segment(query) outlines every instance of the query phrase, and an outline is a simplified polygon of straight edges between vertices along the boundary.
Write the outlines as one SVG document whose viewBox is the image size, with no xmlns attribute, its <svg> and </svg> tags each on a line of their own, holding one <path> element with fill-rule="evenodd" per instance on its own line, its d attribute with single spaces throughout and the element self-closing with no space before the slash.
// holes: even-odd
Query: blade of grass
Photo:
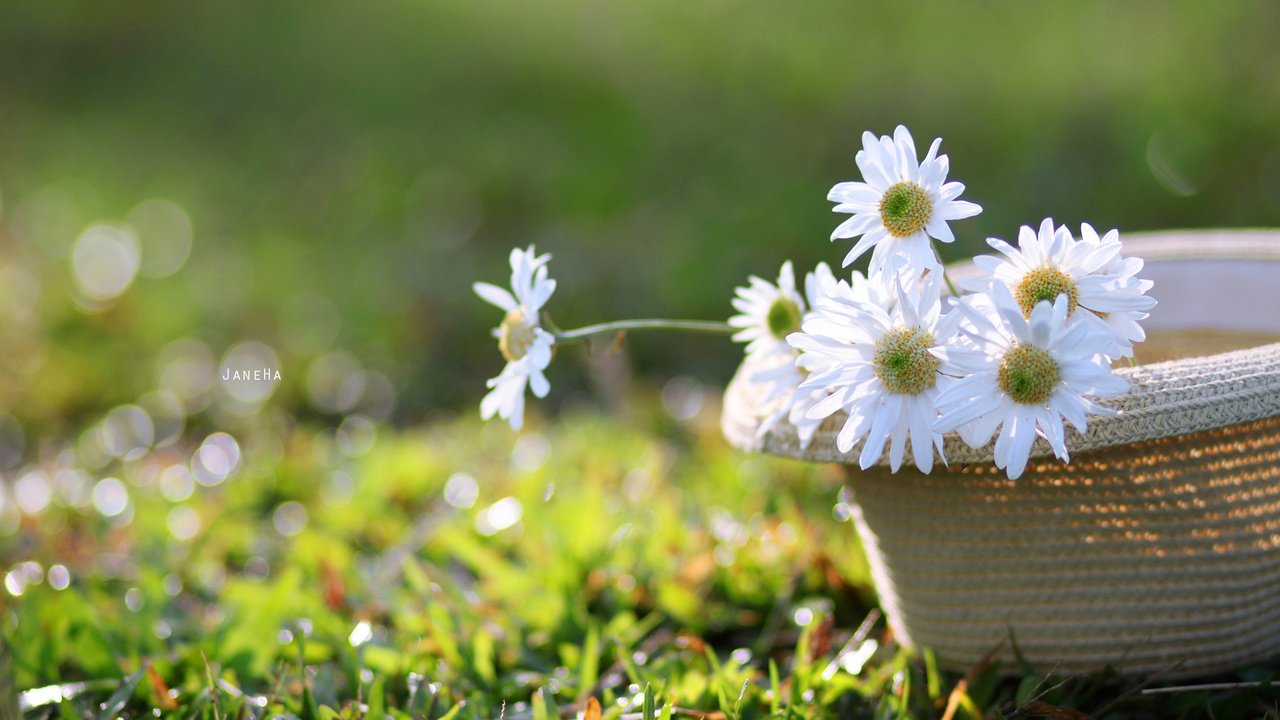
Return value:
<svg viewBox="0 0 1280 720">
<path fill-rule="evenodd" d="M 122 681 L 120 687 L 111 695 L 98 716 L 97 720 L 115 720 L 122 709 L 126 706 L 146 672 L 148 665 L 145 661 L 140 668 Z"/>
<path fill-rule="evenodd" d="M 600 645 L 600 629 L 593 623 L 588 630 L 586 638 L 582 647 L 582 653 L 579 670 L 579 698 L 581 699 L 593 692 L 598 678 Z"/>
</svg>

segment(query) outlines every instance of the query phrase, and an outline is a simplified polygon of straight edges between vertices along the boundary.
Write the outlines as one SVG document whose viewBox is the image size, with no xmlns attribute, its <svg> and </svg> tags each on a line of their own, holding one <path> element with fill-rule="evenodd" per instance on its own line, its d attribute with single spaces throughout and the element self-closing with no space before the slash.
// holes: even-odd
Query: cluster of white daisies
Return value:
<svg viewBox="0 0 1280 720">
<path fill-rule="evenodd" d="M 944 296 L 945 273 L 931 241 L 953 242 L 948 222 L 978 215 L 980 206 L 958 199 L 965 186 L 946 180 L 950 163 L 935 140 L 921 161 L 907 128 L 899 126 L 892 137 L 866 133 L 855 159 L 864 181 L 835 184 L 828 196 L 838 212 L 851 214 L 832 234 L 832 239 L 859 238 L 842 262 L 847 267 L 870 249 L 869 271 L 838 279 L 825 263 L 806 275 L 801 293 L 790 261 L 783 264 L 776 284 L 753 276 L 733 301 L 735 340 L 745 342 L 750 379 L 764 386 L 762 435 L 786 420 L 805 447 L 828 417 L 845 415 L 835 442 L 840 453 L 855 453 L 863 469 L 879 462 L 887 449 L 890 468 L 896 472 L 908 457 L 920 472 L 930 472 L 936 455 L 943 460 L 943 434 L 954 430 L 969 446 L 984 447 L 995 437 L 994 460 L 1012 479 L 1022 475 L 1036 437 L 1043 437 L 1058 458 L 1068 461 L 1064 420 L 1084 433 L 1088 415 L 1114 412 L 1094 400 L 1125 393 L 1128 383 L 1111 372 L 1111 361 L 1132 356 L 1134 343 L 1144 338 L 1140 323 L 1155 305 L 1148 281 L 1137 278 L 1143 261 L 1122 255 L 1117 230 L 1100 236 L 1089 224 L 1082 225 L 1079 236 L 1047 219 L 1036 229 L 1021 227 L 1016 247 L 994 237 L 987 241 L 1000 255 L 976 257 L 976 272 L 959 279 L 965 294 Z M 537 256 L 532 248 L 511 253 L 513 293 L 478 282 L 476 292 L 508 313 L 495 333 L 507 364 L 480 405 L 485 418 L 497 415 L 520 427 L 527 382 L 540 398 L 549 391 L 544 371 L 557 337 L 543 328 L 539 312 L 556 285 L 546 276 L 547 255 Z"/>
</svg>

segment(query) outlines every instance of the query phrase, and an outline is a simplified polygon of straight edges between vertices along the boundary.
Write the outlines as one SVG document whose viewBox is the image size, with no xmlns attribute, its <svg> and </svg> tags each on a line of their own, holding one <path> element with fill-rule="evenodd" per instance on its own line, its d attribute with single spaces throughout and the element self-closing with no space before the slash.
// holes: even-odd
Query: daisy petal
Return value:
<svg viewBox="0 0 1280 720">
<path fill-rule="evenodd" d="M 947 223 L 935 216 L 930 218 L 926 223 L 925 230 L 930 236 L 942 242 L 947 243 L 954 242 L 955 238 Z"/>
<path fill-rule="evenodd" d="M 473 284 L 473 291 L 482 299 L 491 304 L 496 306 L 505 311 L 509 312 L 517 308 L 517 302 L 510 292 L 504 289 L 494 285 L 482 282 L 477 282 Z"/>
</svg>

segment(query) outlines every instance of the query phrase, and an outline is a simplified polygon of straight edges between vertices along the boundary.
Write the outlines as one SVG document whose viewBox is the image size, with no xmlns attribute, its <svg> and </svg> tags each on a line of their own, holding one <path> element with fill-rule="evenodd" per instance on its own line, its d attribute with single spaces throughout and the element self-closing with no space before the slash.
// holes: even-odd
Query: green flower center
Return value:
<svg viewBox="0 0 1280 720">
<path fill-rule="evenodd" d="M 1066 294 L 1068 298 L 1068 315 L 1074 313 L 1078 303 L 1078 291 L 1075 283 L 1070 276 L 1057 268 L 1047 265 L 1032 270 L 1024 275 L 1014 291 L 1015 298 L 1022 309 L 1025 317 L 1029 317 L 1036 304 L 1042 301 L 1054 302 L 1060 295 Z"/>
<path fill-rule="evenodd" d="M 499 349 L 504 358 L 509 361 L 517 361 L 525 356 L 535 340 L 535 331 L 536 325 L 527 321 L 526 316 L 521 308 L 515 308 L 508 312 L 501 323 L 499 330 Z"/>
<path fill-rule="evenodd" d="M 936 385 L 936 375 L 941 363 L 928 352 L 933 343 L 933 336 L 927 331 L 919 327 L 894 329 L 882 336 L 876 344 L 873 362 L 875 373 L 890 392 L 906 395 L 917 395 Z"/>
<path fill-rule="evenodd" d="M 932 213 L 932 206 L 927 193 L 920 185 L 914 182 L 907 181 L 895 184 L 888 188 L 880 201 L 879 210 L 884 225 L 891 235 L 901 238 L 910 236 L 924 228 Z"/>
<path fill-rule="evenodd" d="M 1044 404 L 1052 395 L 1060 380 L 1060 370 L 1058 364 L 1047 350 L 1023 343 L 1015 346 L 1005 355 L 998 369 L 997 382 L 1000 389 L 1016 402 L 1023 404 L 1036 405 Z"/>
<path fill-rule="evenodd" d="M 802 319 L 801 312 L 796 302 L 786 297 L 780 297 L 771 304 L 766 315 L 766 322 L 768 330 L 776 339 L 783 340 L 790 334 L 800 330 Z"/>
</svg>

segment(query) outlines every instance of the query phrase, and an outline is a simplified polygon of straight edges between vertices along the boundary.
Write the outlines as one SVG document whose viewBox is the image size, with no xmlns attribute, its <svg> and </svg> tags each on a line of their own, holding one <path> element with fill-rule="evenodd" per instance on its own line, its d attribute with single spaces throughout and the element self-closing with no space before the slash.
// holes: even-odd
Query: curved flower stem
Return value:
<svg viewBox="0 0 1280 720">
<path fill-rule="evenodd" d="M 668 330 L 725 335 L 733 333 L 736 329 L 723 322 L 663 319 L 637 319 L 602 323 L 562 332 L 556 332 L 554 336 L 557 343 L 581 340 L 591 336 L 634 330 Z"/>
</svg>

